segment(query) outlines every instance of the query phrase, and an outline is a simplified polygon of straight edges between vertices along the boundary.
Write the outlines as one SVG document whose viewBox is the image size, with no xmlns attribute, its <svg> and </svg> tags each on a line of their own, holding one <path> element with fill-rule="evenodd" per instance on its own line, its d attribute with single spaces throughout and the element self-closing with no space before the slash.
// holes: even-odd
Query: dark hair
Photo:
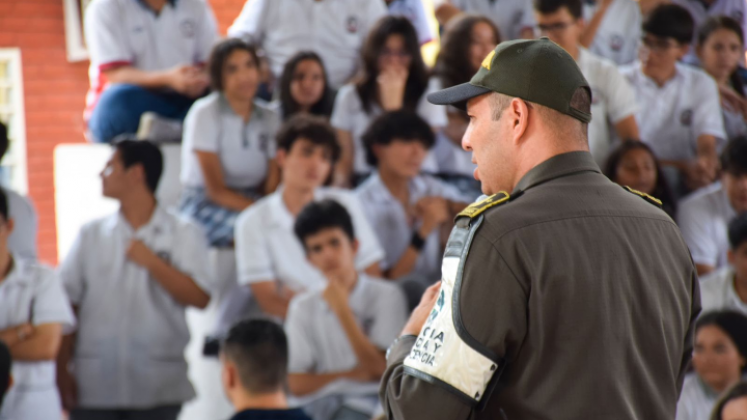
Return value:
<svg viewBox="0 0 747 420">
<path fill-rule="evenodd" d="M 746 242 L 747 242 L 747 213 L 742 213 L 729 222 L 728 227 L 728 237 L 730 246 L 732 250 L 736 250 L 739 246 Z"/>
<path fill-rule="evenodd" d="M 236 365 L 242 386 L 249 392 L 253 394 L 262 394 L 273 393 L 283 389 L 286 383 L 288 359 L 288 345 L 286 336 L 282 327 L 273 321 L 260 319 L 254 319 L 241 321 L 232 327 L 229 331 L 221 346 L 221 354 Z"/>
<path fill-rule="evenodd" d="M 663 210 L 673 218 L 676 213 L 677 204 L 673 193 L 663 173 L 661 164 L 651 148 L 643 142 L 636 140 L 626 140 L 610 154 L 604 166 L 604 173 L 612 182 L 617 182 L 616 175 L 618 167 L 623 158 L 630 152 L 634 150 L 644 150 L 652 157 L 655 163 L 656 171 L 656 183 L 655 188 L 651 195 L 662 201 Z"/>
<path fill-rule="evenodd" d="M 735 176 L 747 175 L 747 137 L 743 136 L 738 136 L 728 141 L 728 142 L 721 154 L 721 164 L 723 171 L 732 175 Z"/>
<path fill-rule="evenodd" d="M 368 164 L 374 166 L 378 166 L 378 159 L 374 152 L 374 145 L 386 145 L 390 144 L 395 140 L 420 142 L 428 149 L 432 148 L 435 142 L 435 136 L 429 124 L 414 112 L 406 110 L 400 110 L 385 113 L 379 116 L 371 122 L 366 131 L 363 133 L 361 138 L 366 150 L 366 159 Z"/>
<path fill-rule="evenodd" d="M 10 352 L 7 346 L 2 342 L 0 342 L 0 407 L 2 407 L 3 400 L 6 392 L 8 391 L 10 384 L 11 369 L 12 363 Z"/>
<path fill-rule="evenodd" d="M 301 138 L 307 139 L 315 145 L 324 146 L 330 151 L 333 164 L 340 158 L 341 149 L 334 130 L 324 118 L 310 115 L 298 114 L 292 117 L 282 125 L 277 135 L 277 145 L 279 149 L 289 152 L 295 142 Z"/>
<path fill-rule="evenodd" d="M 696 322 L 695 327 L 695 336 L 701 328 L 708 326 L 716 326 L 728 336 L 734 344 L 742 358 L 747 359 L 747 322 L 747 316 L 739 312 L 732 310 L 712 311 L 701 315 Z M 747 363 L 745 366 L 741 366 L 741 373 L 747 372 Z"/>
<path fill-rule="evenodd" d="M 559 11 L 562 7 L 566 7 L 571 15 L 576 19 L 582 18 L 582 2 L 579 0 L 534 0 L 534 9 L 541 14 L 550 14 Z"/>
<path fill-rule="evenodd" d="M 9 143 L 8 130 L 6 125 L 0 121 L 0 160 L 3 158 L 9 147 Z"/>
<path fill-rule="evenodd" d="M 493 31 L 496 41 L 496 45 L 501 42 L 499 30 L 491 20 L 484 16 L 472 14 L 463 14 L 454 18 L 446 25 L 441 44 L 441 49 L 434 68 L 434 74 L 438 76 L 444 89 L 449 87 L 468 82 L 478 69 L 471 68 L 469 56 L 472 39 L 472 30 L 479 23 L 488 24 Z"/>
<path fill-rule="evenodd" d="M 379 72 L 378 66 L 379 58 L 389 36 L 398 35 L 403 36 L 405 48 L 411 57 L 411 62 L 405 88 L 403 104 L 404 109 L 416 110 L 419 101 L 427 87 L 429 75 L 421 55 L 419 43 L 416 30 L 406 17 L 388 15 L 381 18 L 374 26 L 369 33 L 363 47 L 362 52 L 363 65 L 361 78 L 355 86 L 362 103 L 363 108 L 367 113 L 371 113 L 373 106 L 377 101 L 378 84 L 377 79 Z"/>
<path fill-rule="evenodd" d="M 683 7 L 676 4 L 662 4 L 654 8 L 645 19 L 642 25 L 643 32 L 653 35 L 660 38 L 672 38 L 681 44 L 689 44 L 692 40 L 694 33 L 694 21 L 688 10 Z"/>
<path fill-rule="evenodd" d="M 125 134 L 117 137 L 114 141 L 114 146 L 119 153 L 119 155 L 125 169 L 127 169 L 135 165 L 140 164 L 143 168 L 146 184 L 151 193 L 155 193 L 157 189 L 163 169 L 163 156 L 158 146 L 151 142 L 146 140 L 136 140 L 133 136 Z"/>
<path fill-rule="evenodd" d="M 222 92 L 224 89 L 223 74 L 225 63 L 233 52 L 240 50 L 248 52 L 251 56 L 256 66 L 259 67 L 259 61 L 257 52 L 255 47 L 238 38 L 229 38 L 220 42 L 213 47 L 208 62 L 208 68 L 210 79 L 210 83 L 213 90 Z"/>
<path fill-rule="evenodd" d="M 740 382 L 735 385 L 726 392 L 721 397 L 716 404 L 713 410 L 711 415 L 710 420 L 723 420 L 723 411 L 727 404 L 732 401 L 738 399 L 747 397 L 747 382 Z"/>
<path fill-rule="evenodd" d="M 352 242 L 355 238 L 354 229 L 351 217 L 347 209 L 336 201 L 329 199 L 316 202 L 313 201 L 304 207 L 297 217 L 294 226 L 294 231 L 299 240 L 305 245 L 305 240 L 310 236 L 318 233 L 323 230 L 335 228 L 341 229 Z"/>
<path fill-rule="evenodd" d="M 736 34 L 743 47 L 745 42 L 744 37 L 744 33 L 740 23 L 731 17 L 725 16 L 710 16 L 700 26 L 697 34 L 699 46 L 703 46 L 709 37 L 718 30 L 723 29 L 730 31 Z M 738 71 L 739 65 L 730 76 L 730 81 L 734 89 L 740 96 L 744 96 L 744 83 Z"/>
<path fill-rule="evenodd" d="M 328 117 L 331 115 L 334 103 L 334 93 L 329 84 L 328 75 L 323 62 L 319 55 L 314 52 L 308 51 L 301 51 L 292 56 L 286 63 L 279 81 L 280 102 L 283 118 L 287 119 L 298 112 L 300 107 L 293 97 L 291 91 L 291 87 L 297 67 L 301 62 L 309 60 L 317 62 L 320 66 L 322 70 L 324 82 L 324 90 L 321 97 L 318 102 L 313 105 L 310 110 L 310 114 Z"/>
</svg>

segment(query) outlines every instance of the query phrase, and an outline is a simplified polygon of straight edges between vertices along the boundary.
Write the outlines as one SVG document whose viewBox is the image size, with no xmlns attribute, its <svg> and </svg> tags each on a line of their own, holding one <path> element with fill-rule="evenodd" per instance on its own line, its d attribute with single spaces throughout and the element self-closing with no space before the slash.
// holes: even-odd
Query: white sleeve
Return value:
<svg viewBox="0 0 747 420">
<path fill-rule="evenodd" d="M 64 330 L 69 331 L 75 324 L 75 318 L 69 301 L 63 289 L 62 283 L 52 270 L 46 267 L 38 267 L 35 271 L 35 275 L 39 276 L 36 292 L 34 297 L 32 311 L 33 315 L 32 324 L 37 325 L 56 323 L 62 324 Z"/>
<path fill-rule="evenodd" d="M 700 78 L 696 79 L 697 98 L 696 107 L 693 111 L 693 131 L 696 137 L 703 135 L 711 135 L 723 140 L 727 138 L 724 127 L 720 99 L 716 82 L 707 74 L 703 73 Z"/>
<path fill-rule="evenodd" d="M 116 2 L 99 0 L 91 3 L 86 10 L 84 20 L 85 40 L 90 56 L 91 64 L 102 70 L 112 65 L 129 64 L 134 60 L 134 54 L 128 46 L 124 32 L 123 23 L 120 17 L 120 11 Z"/>
<path fill-rule="evenodd" d="M 333 110 L 330 120 L 330 124 L 336 129 L 353 132 L 352 113 L 354 109 L 360 108 L 353 105 L 356 98 L 357 93 L 354 85 L 349 84 L 342 87 L 339 91 L 335 99 Z"/>
<path fill-rule="evenodd" d="M 367 37 L 369 32 L 376 22 L 388 13 L 386 4 L 385 4 L 384 0 L 363 0 L 366 8 L 365 13 L 361 13 L 362 21 L 362 25 L 360 33 L 363 41 Z"/>
<path fill-rule="evenodd" d="M 345 206 L 352 219 L 356 238 L 359 242 L 359 249 L 356 258 L 356 269 L 363 270 L 375 263 L 382 261 L 386 256 L 367 218 L 357 197 L 352 193 L 347 193 L 342 204 Z"/>
<path fill-rule="evenodd" d="M 265 23 L 266 8 L 268 7 L 271 0 L 247 0 L 241 12 L 232 25 L 228 28 L 227 35 L 234 38 L 240 38 L 257 45 L 261 46 L 263 41 L 265 29 L 264 25 Z"/>
<path fill-rule="evenodd" d="M 275 280 L 277 276 L 273 266 L 266 234 L 263 230 L 263 222 L 255 217 L 259 214 L 250 207 L 242 214 L 238 217 L 235 227 L 235 242 L 238 283 L 242 285 L 266 282 Z"/>
<path fill-rule="evenodd" d="M 313 349 L 308 334 L 309 328 L 304 327 L 304 321 L 308 319 L 309 314 L 303 313 L 303 306 L 298 304 L 300 299 L 296 298 L 291 301 L 289 306 L 285 324 L 285 329 L 288 342 L 288 350 L 289 354 L 288 367 L 288 372 L 291 374 L 312 373 L 315 364 L 314 360 Z"/>
<path fill-rule="evenodd" d="M 8 246 L 10 251 L 14 254 L 25 259 L 37 260 L 37 245 L 36 241 L 38 228 L 38 216 L 32 203 L 28 197 L 24 197 L 12 191 L 5 189 L 8 202 L 8 207 L 9 215 L 14 221 L 14 228 L 8 239 Z"/>
<path fill-rule="evenodd" d="M 417 112 L 432 128 L 441 128 L 448 125 L 447 108 L 446 106 L 432 104 L 427 100 L 427 96 L 431 93 L 440 90 L 436 87 L 440 84 L 437 80 L 437 78 L 431 78 L 425 91 L 419 102 Z"/>
<path fill-rule="evenodd" d="M 211 294 L 217 287 L 214 283 L 214 279 L 209 274 L 207 269 L 208 265 L 208 255 L 209 249 L 206 236 L 202 229 L 192 222 L 182 222 L 175 246 L 179 248 L 179 252 L 175 253 L 176 259 L 172 262 L 175 268 L 191 278 L 200 289 L 209 294 Z"/>
<path fill-rule="evenodd" d="M 218 27 L 215 16 L 211 7 L 205 2 L 197 2 L 203 5 L 202 6 L 203 10 L 201 11 L 202 21 L 199 27 L 197 37 L 198 37 L 195 61 L 197 63 L 207 63 L 209 59 L 212 49 L 219 39 Z"/>
<path fill-rule="evenodd" d="M 434 35 L 429 24 L 428 16 L 427 16 L 423 0 L 412 0 L 408 3 L 412 6 L 412 16 L 410 16 L 410 20 L 417 32 L 419 41 L 421 45 L 429 42 L 434 39 Z"/>
<path fill-rule="evenodd" d="M 86 288 L 85 269 L 85 259 L 87 255 L 84 249 L 86 240 L 86 226 L 80 231 L 66 257 L 57 268 L 58 277 L 61 282 L 72 305 L 77 305 L 81 303 Z"/>
<path fill-rule="evenodd" d="M 718 253 L 719 247 L 713 234 L 712 229 L 713 223 L 707 212 L 703 212 L 699 207 L 697 202 L 686 202 L 678 209 L 677 222 L 680 228 L 683 237 L 690 250 L 693 261 L 697 264 L 712 266 L 717 266 L 719 257 Z"/>
<path fill-rule="evenodd" d="M 634 91 L 628 81 L 619 71 L 615 66 L 611 64 L 605 68 L 606 72 L 606 81 L 609 100 L 607 107 L 609 119 L 615 124 L 630 116 L 635 116 L 638 109 Z"/>
<path fill-rule="evenodd" d="M 380 349 L 384 350 L 388 348 L 397 337 L 406 323 L 408 317 L 406 300 L 404 294 L 400 288 L 391 284 L 385 284 L 386 288 L 382 287 L 382 292 L 387 292 L 376 296 L 377 315 L 371 327 L 369 337 L 370 341 Z"/>
<path fill-rule="evenodd" d="M 205 106 L 204 101 L 211 97 L 208 97 L 197 101 L 190 109 L 184 121 L 183 136 L 183 146 L 189 150 L 194 151 L 200 151 L 216 153 L 219 151 L 218 139 L 220 130 L 219 123 L 220 122 L 210 106 Z"/>
</svg>

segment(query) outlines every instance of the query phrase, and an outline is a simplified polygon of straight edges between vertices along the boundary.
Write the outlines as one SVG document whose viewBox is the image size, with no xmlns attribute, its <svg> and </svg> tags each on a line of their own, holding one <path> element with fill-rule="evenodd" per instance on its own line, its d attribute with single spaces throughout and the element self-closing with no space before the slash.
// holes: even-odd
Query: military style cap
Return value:
<svg viewBox="0 0 747 420">
<path fill-rule="evenodd" d="M 571 106 L 572 99 L 578 88 L 585 88 L 591 96 L 589 85 L 575 61 L 565 50 L 544 36 L 538 40 L 517 40 L 500 43 L 483 61 L 479 70 L 469 82 L 429 94 L 427 98 L 429 102 L 439 105 L 454 105 L 464 109 L 467 100 L 491 92 L 496 92 L 542 105 L 573 117 L 585 123 L 591 122 L 591 114 L 575 108 Z"/>
</svg>

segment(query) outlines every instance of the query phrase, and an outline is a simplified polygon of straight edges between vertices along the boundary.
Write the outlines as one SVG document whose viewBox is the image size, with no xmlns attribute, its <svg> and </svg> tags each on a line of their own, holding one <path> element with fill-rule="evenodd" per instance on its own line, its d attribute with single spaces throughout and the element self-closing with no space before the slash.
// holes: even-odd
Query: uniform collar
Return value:
<svg viewBox="0 0 747 420">
<path fill-rule="evenodd" d="M 589 152 L 581 151 L 561 154 L 553 157 L 537 165 L 526 174 L 522 178 L 516 186 L 510 196 L 516 196 L 533 187 L 542 183 L 565 176 L 583 172 L 592 172 L 601 173 L 600 169 Z"/>
<path fill-rule="evenodd" d="M 167 216 L 167 212 L 157 203 L 150 220 L 134 232 L 128 221 L 124 217 L 120 209 L 107 220 L 106 227 L 110 230 L 112 230 L 120 228 L 132 233 L 143 232 L 152 229 L 160 229 L 164 225 L 164 221 Z"/>
<path fill-rule="evenodd" d="M 286 206 L 283 200 L 282 194 L 284 190 L 282 183 L 272 195 L 268 196 L 270 211 L 268 222 L 272 225 L 292 229 L 295 219 Z M 313 201 L 318 201 L 324 198 L 325 187 L 315 188 Z"/>
</svg>

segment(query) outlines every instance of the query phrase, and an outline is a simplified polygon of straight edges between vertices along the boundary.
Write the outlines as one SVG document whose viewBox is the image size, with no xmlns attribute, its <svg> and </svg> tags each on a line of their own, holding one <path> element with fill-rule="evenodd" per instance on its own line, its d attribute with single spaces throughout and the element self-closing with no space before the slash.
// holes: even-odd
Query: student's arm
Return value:
<svg viewBox="0 0 747 420">
<path fill-rule="evenodd" d="M 58 323 L 52 323 L 35 326 L 31 335 L 9 347 L 13 360 L 29 362 L 38 361 L 55 360 L 62 338 L 62 326 Z"/>
<path fill-rule="evenodd" d="M 10 348 L 14 346 L 22 341 L 33 333 L 34 329 L 32 325 L 28 323 L 18 325 L 1 330 L 0 331 L 0 339 L 4 344 Z"/>
<path fill-rule="evenodd" d="M 459 8 L 447 2 L 436 7 L 435 12 L 435 16 L 438 21 L 440 25 L 444 26 L 453 18 L 463 12 Z"/>
<path fill-rule="evenodd" d="M 695 264 L 696 269 L 698 276 L 704 276 L 714 271 L 715 267 L 710 265 L 702 264 Z"/>
<path fill-rule="evenodd" d="M 365 273 L 370 276 L 378 278 L 381 278 L 383 275 L 379 262 L 377 262 L 372 264 L 364 270 Z"/>
<path fill-rule="evenodd" d="M 205 185 L 206 195 L 211 201 L 220 206 L 231 210 L 239 212 L 254 203 L 254 201 L 235 192 L 228 188 L 225 183 L 220 159 L 216 153 L 196 150 L 194 152 L 199 162 L 202 172 Z"/>
<path fill-rule="evenodd" d="M 208 83 L 207 77 L 203 69 L 190 65 L 184 65 L 161 71 L 146 71 L 140 70 L 130 65 L 122 65 L 102 70 L 108 81 L 112 83 L 132 84 L 146 88 L 170 88 L 177 92 L 190 97 L 197 97 L 203 93 L 207 87 Z"/>
<path fill-rule="evenodd" d="M 194 280 L 171 265 L 151 251 L 145 244 L 137 240 L 133 240 L 130 244 L 127 254 L 128 259 L 148 270 L 156 281 L 178 302 L 186 306 L 193 306 L 203 309 L 208 305 L 210 297 L 207 293 L 200 288 Z"/>
<path fill-rule="evenodd" d="M 589 48 L 593 42 L 599 28 L 612 1 L 613 0 L 597 0 L 597 5 L 598 7 L 594 15 L 588 22 L 581 36 L 580 42 L 583 47 Z"/>
<path fill-rule="evenodd" d="M 265 281 L 250 284 L 252 293 L 263 312 L 270 315 L 285 319 L 288 309 L 289 304 L 294 295 L 294 293 L 288 289 L 284 288 L 279 289 L 275 281 Z"/>
<path fill-rule="evenodd" d="M 337 129 L 337 137 L 341 149 L 340 158 L 334 169 L 334 174 L 333 185 L 340 187 L 349 187 L 352 183 L 352 179 L 354 168 L 354 146 L 351 132 L 346 130 Z"/>
<path fill-rule="evenodd" d="M 292 373 L 288 375 L 288 383 L 290 391 L 293 395 L 300 396 L 308 395 L 318 391 L 327 385 L 335 381 L 342 379 L 348 379 L 360 381 L 367 381 L 371 379 L 368 373 L 360 367 L 349 371 L 322 374 L 306 373 Z"/>
<path fill-rule="evenodd" d="M 615 124 L 615 129 L 619 137 L 619 138 L 627 140 L 632 139 L 636 140 L 639 139 L 639 133 L 637 124 L 634 115 L 629 115 L 629 116 L 616 123 Z"/>
<path fill-rule="evenodd" d="M 62 337 L 62 341 L 58 352 L 56 365 L 57 369 L 56 379 L 58 388 L 60 395 L 63 408 L 69 411 L 77 405 L 77 384 L 74 377 L 70 371 L 69 366 L 72 360 L 74 352 L 74 345 L 76 338 L 76 334 L 72 333 Z M 77 316 L 78 310 L 74 309 Z"/>
<path fill-rule="evenodd" d="M 706 173 L 711 181 L 715 180 L 718 170 L 719 162 L 717 150 L 717 140 L 715 136 L 706 134 L 703 134 L 697 137 L 697 154 L 699 159 L 705 167 Z"/>
</svg>

